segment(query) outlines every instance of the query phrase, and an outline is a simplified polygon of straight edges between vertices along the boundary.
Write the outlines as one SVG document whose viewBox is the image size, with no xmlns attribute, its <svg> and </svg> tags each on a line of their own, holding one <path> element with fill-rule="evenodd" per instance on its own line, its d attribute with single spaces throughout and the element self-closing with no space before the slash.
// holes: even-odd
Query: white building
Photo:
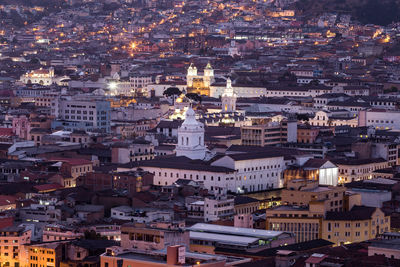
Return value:
<svg viewBox="0 0 400 267">
<path fill-rule="evenodd" d="M 242 192 L 246 191 L 250 192 L 254 191 L 265 190 L 271 188 L 279 188 L 283 186 L 283 171 L 285 167 L 284 157 L 277 153 L 272 153 L 270 154 L 262 152 L 256 152 L 252 153 L 247 153 L 226 155 L 219 159 L 218 159 L 211 163 L 212 166 L 221 166 L 235 170 L 236 170 L 235 174 L 234 181 L 229 183 L 229 189 L 233 192 Z"/>
<path fill-rule="evenodd" d="M 230 220 L 233 218 L 234 214 L 234 198 L 232 197 L 228 197 L 225 195 L 226 196 L 206 197 L 204 200 L 204 220 L 207 222 L 221 220 Z"/>
<path fill-rule="evenodd" d="M 176 157 L 169 157 L 140 162 L 139 167 L 144 170 L 148 171 L 154 174 L 154 184 L 162 186 L 167 185 L 171 185 L 179 179 L 188 179 L 202 183 L 206 189 L 219 194 L 227 191 L 236 192 L 249 192 L 269 189 L 270 188 L 279 188 L 283 186 L 283 171 L 285 167 L 284 155 L 280 151 L 248 152 L 238 152 L 234 154 L 226 155 L 213 160 L 203 161 L 206 156 L 206 148 L 204 144 L 204 128 L 203 124 L 197 121 L 193 109 L 189 108 L 186 114 L 186 119 L 178 129 L 178 144 L 176 148 Z M 132 170 L 138 167 L 128 164 L 126 166 L 118 168 L 118 171 L 127 171 Z"/>
<path fill-rule="evenodd" d="M 351 114 L 347 111 L 320 111 L 316 112 L 314 117 L 309 119 L 309 123 L 314 126 L 344 126 L 357 127 L 359 123 L 358 117 L 353 116 L 352 118 Z"/>
<path fill-rule="evenodd" d="M 360 127 L 365 126 L 371 126 L 377 129 L 389 129 L 400 130 L 400 111 L 386 110 L 372 110 L 374 109 L 369 110 L 359 111 L 359 125 Z"/>
<path fill-rule="evenodd" d="M 228 78 L 227 81 L 226 88 L 221 98 L 222 104 L 222 112 L 235 112 L 236 110 L 236 102 L 237 96 L 234 91 L 232 87 L 232 83 L 230 78 Z"/>
<path fill-rule="evenodd" d="M 266 96 L 267 94 L 267 90 L 265 87 L 251 86 L 240 85 L 240 86 L 237 85 L 233 85 L 233 90 L 239 98 L 246 98 L 257 97 Z M 210 97 L 219 98 L 224 92 L 226 88 L 226 84 L 214 84 L 210 86 Z"/>
<path fill-rule="evenodd" d="M 40 68 L 42 69 L 33 70 L 24 74 L 20 77 L 20 81 L 25 84 L 32 84 L 49 85 L 53 84 L 56 80 L 55 79 L 54 69 L 55 68 L 51 67 L 48 70 L 44 69 Z"/>
<path fill-rule="evenodd" d="M 92 131 L 96 129 L 102 130 L 106 132 L 111 132 L 110 121 L 110 102 L 105 100 L 99 99 L 98 100 L 94 97 L 86 98 L 83 95 L 78 97 L 61 97 L 53 99 L 51 106 L 51 115 L 58 119 L 52 122 L 52 129 L 61 126 L 66 130 L 72 130 L 79 129 L 88 131 Z"/>
<path fill-rule="evenodd" d="M 176 148 L 176 156 L 185 156 L 191 159 L 205 159 L 206 149 L 204 142 L 204 125 L 196 120 L 195 113 L 193 109 L 189 107 L 186 113 L 186 119 L 178 129 L 178 144 Z"/>
</svg>

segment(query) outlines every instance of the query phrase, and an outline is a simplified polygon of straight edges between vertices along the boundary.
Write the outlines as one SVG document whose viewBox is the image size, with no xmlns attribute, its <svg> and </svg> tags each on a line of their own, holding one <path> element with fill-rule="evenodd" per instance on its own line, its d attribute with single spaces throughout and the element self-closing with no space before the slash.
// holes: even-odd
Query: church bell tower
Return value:
<svg viewBox="0 0 400 267">
<path fill-rule="evenodd" d="M 185 156 L 193 160 L 198 159 L 204 160 L 206 153 L 206 148 L 204 142 L 204 133 L 205 131 L 203 123 L 197 121 L 195 117 L 195 112 L 190 106 L 186 112 L 186 118 L 182 124 L 178 129 L 178 143 L 176 147 L 176 156 Z"/>
</svg>

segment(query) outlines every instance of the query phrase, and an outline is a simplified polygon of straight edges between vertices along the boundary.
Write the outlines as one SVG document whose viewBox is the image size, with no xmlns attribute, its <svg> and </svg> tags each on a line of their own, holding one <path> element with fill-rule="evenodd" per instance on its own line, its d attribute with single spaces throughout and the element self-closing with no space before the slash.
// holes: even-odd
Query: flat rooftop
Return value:
<svg viewBox="0 0 400 267">
<path fill-rule="evenodd" d="M 243 246 L 247 247 L 248 245 L 253 244 L 258 242 L 259 238 L 246 237 L 242 236 L 238 236 L 221 234 L 209 233 L 199 232 L 195 232 L 191 231 L 190 234 L 190 239 L 198 240 L 202 240 L 218 242 L 218 243 L 232 245 Z"/>
<path fill-rule="evenodd" d="M 263 239 L 267 240 L 270 239 L 275 238 L 285 233 L 281 231 L 274 231 L 255 229 L 247 228 L 243 228 L 227 226 L 218 225 L 201 223 L 198 223 L 187 229 L 192 232 L 208 233 L 225 235 L 240 236 L 240 238 L 246 237 L 253 238 Z"/>
<path fill-rule="evenodd" d="M 300 191 L 309 192 L 324 192 L 333 190 L 331 188 L 318 186 L 318 187 L 308 189 L 302 190 Z"/>
</svg>

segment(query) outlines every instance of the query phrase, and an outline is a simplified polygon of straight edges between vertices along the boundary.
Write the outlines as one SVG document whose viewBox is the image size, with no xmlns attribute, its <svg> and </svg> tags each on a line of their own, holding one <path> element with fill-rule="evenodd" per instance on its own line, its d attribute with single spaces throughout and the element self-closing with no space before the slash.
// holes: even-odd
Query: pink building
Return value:
<svg viewBox="0 0 400 267">
<path fill-rule="evenodd" d="M 31 129 L 29 118 L 24 115 L 22 115 L 18 117 L 14 117 L 12 123 L 12 127 L 13 133 L 17 136 L 22 139 L 29 140 L 29 133 Z"/>
</svg>

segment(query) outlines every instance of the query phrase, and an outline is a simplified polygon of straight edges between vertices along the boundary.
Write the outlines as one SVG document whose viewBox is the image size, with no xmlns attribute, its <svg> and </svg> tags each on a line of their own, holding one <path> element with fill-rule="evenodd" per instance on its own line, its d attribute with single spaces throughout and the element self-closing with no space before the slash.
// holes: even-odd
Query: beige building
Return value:
<svg viewBox="0 0 400 267">
<path fill-rule="evenodd" d="M 265 119 L 254 119 L 251 126 L 241 126 L 241 139 L 242 145 L 262 146 L 279 144 L 284 143 L 297 141 L 297 121 L 291 121 L 286 118 L 282 116 L 274 116 L 276 117 Z"/>
<path fill-rule="evenodd" d="M 319 186 L 318 181 L 298 180 L 293 180 L 288 183 L 287 189 L 282 190 L 281 196 L 282 200 L 282 204 L 287 205 L 302 206 L 310 204 L 319 204 L 323 203 L 324 207 L 324 211 L 341 211 L 346 209 L 345 204 L 344 198 L 346 198 L 346 187 L 324 186 Z"/>
<path fill-rule="evenodd" d="M 267 209 L 266 214 L 267 218 L 266 221 L 267 229 L 281 231 L 293 232 L 296 237 L 296 242 L 302 242 L 322 238 L 323 230 L 322 226 L 326 212 L 331 211 L 342 212 L 350 209 L 356 204 L 360 205 L 361 201 L 360 196 L 356 194 L 350 195 L 345 193 L 346 189 L 342 187 L 324 186 L 319 186 L 317 181 L 295 180 L 288 183 L 287 189 L 283 190 L 281 196 L 283 205 L 273 208 Z"/>
<path fill-rule="evenodd" d="M 389 163 L 385 160 L 380 158 L 374 159 L 376 158 L 370 158 L 366 159 L 358 159 L 332 160 L 337 165 L 339 169 L 339 173 L 338 182 L 340 184 L 356 181 L 372 179 L 374 171 L 387 168 L 389 167 Z"/>
<path fill-rule="evenodd" d="M 163 249 L 170 245 L 189 244 L 189 233 L 183 230 L 185 226 L 184 223 L 175 223 L 177 224 L 170 223 L 156 222 L 148 225 L 141 223 L 128 223 L 121 226 L 121 247 L 125 249 L 128 248 L 136 248 L 142 250 L 154 250 Z"/>
<path fill-rule="evenodd" d="M 303 181 L 298 180 L 289 182 L 287 189 L 282 191 L 282 203 L 287 204 L 266 210 L 266 221 L 267 229 L 279 231 L 293 232 L 296 236 L 296 242 L 302 242 L 322 238 L 338 245 L 346 243 L 359 242 L 375 238 L 377 235 L 390 230 L 390 218 L 383 213 L 379 208 L 361 206 L 361 195 L 347 192 L 345 187 L 322 186 L 318 186 L 317 182 Z"/>
</svg>

